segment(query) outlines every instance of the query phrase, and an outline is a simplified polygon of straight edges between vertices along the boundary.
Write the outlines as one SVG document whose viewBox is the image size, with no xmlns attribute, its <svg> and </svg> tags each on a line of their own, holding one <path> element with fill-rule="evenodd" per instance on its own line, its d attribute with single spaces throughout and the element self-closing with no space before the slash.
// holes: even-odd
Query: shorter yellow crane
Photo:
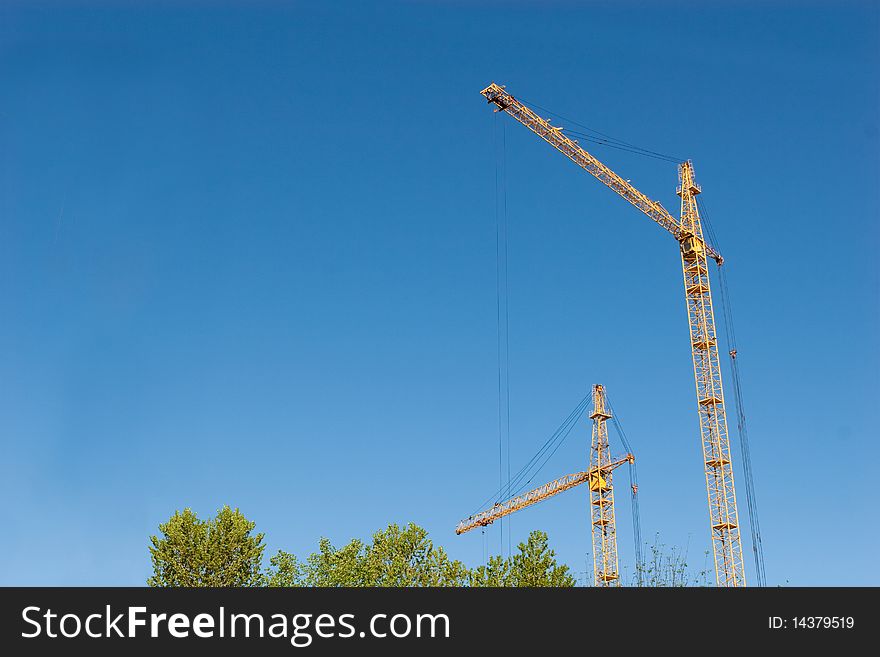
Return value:
<svg viewBox="0 0 880 657">
<path fill-rule="evenodd" d="M 478 527 L 484 527 L 503 517 L 587 482 L 590 490 L 594 585 L 604 587 L 620 585 L 612 476 L 613 470 L 626 463 L 634 463 L 634 456 L 631 452 L 613 459 L 610 454 L 606 421 L 612 417 L 603 385 L 597 384 L 592 387 L 593 410 L 590 415 L 592 422 L 592 437 L 589 469 L 561 477 L 523 494 L 495 504 L 488 509 L 475 514 L 460 522 L 455 531 L 458 536 Z M 637 489 L 633 486 L 634 496 Z"/>
</svg>

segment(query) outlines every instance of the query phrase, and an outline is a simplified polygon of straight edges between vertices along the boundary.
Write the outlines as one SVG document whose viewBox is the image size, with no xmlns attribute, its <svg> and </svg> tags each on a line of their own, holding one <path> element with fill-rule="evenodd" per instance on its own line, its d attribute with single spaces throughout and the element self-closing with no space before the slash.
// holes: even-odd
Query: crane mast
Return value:
<svg viewBox="0 0 880 657">
<path fill-rule="evenodd" d="M 681 257 L 691 344 L 707 491 L 716 580 L 719 586 L 745 586 L 745 576 L 732 464 L 710 285 L 702 228 L 696 198 L 702 189 L 695 183 L 692 163 L 688 161 L 679 166 L 680 183 L 677 192 L 681 198 L 682 227 L 686 236 L 681 242 Z"/>
<path fill-rule="evenodd" d="M 499 111 L 504 111 L 621 196 L 674 236 L 679 243 L 685 290 L 707 492 L 716 580 L 718 586 L 742 586 L 746 584 L 732 466 L 708 269 L 708 257 L 720 265 L 723 261 L 721 254 L 705 241 L 695 196 L 701 191 L 694 179 L 693 165 L 688 161 L 679 165 L 679 195 L 681 199 L 681 219 L 675 219 L 660 203 L 649 198 L 565 135 L 561 127 L 554 126 L 527 107 L 497 84 L 493 83 L 480 92 Z"/>
<path fill-rule="evenodd" d="M 611 462 L 606 421 L 612 417 L 607 407 L 604 386 L 597 384 L 592 388 L 593 410 L 590 416 L 593 422 L 590 462 L 591 469 L 601 474 L 590 481 L 591 523 L 594 582 L 596 586 L 620 586 L 613 487 L 612 482 L 612 471 L 608 466 Z"/>
</svg>

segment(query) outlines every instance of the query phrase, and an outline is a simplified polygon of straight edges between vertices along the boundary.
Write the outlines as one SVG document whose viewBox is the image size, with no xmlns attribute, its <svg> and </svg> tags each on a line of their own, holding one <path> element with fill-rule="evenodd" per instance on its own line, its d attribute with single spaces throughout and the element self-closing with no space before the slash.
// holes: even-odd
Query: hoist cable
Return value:
<svg viewBox="0 0 880 657">
<path fill-rule="evenodd" d="M 725 266 L 721 263 L 718 267 L 719 277 L 719 290 L 733 386 L 736 415 L 745 483 L 747 508 L 749 515 L 753 554 L 755 562 L 756 580 L 758 586 L 766 586 L 766 577 L 762 538 L 760 527 L 749 438 L 743 400 L 741 380 L 739 369 L 737 345 Z M 718 245 L 705 205 L 698 196 L 697 201 L 702 221 L 714 244 Z"/>
<path fill-rule="evenodd" d="M 509 369 L 508 257 L 507 234 L 508 225 L 507 214 L 506 165 L 506 122 L 498 122 L 497 115 L 493 128 L 493 138 L 495 142 L 496 169 L 496 281 L 498 392 L 499 458 L 499 478 L 501 489 L 505 489 L 505 444 L 507 457 L 506 470 L 508 491 L 510 484 L 510 445 L 509 428 L 510 424 Z M 498 524 L 503 553 L 504 525 L 503 520 Z M 508 554 L 510 550 L 510 531 L 508 523 Z M 499 124 L 501 139 L 497 136 Z"/>
<path fill-rule="evenodd" d="M 628 463 L 628 471 L 631 489 L 631 509 L 633 532 L 636 579 L 637 586 L 643 586 L 644 569 L 643 565 L 640 511 L 638 492 L 638 479 L 635 461 Z M 606 396 L 606 401 L 611 412 L 612 425 L 615 429 L 627 453 L 634 454 L 634 453 L 621 424 L 617 413 Z"/>
</svg>

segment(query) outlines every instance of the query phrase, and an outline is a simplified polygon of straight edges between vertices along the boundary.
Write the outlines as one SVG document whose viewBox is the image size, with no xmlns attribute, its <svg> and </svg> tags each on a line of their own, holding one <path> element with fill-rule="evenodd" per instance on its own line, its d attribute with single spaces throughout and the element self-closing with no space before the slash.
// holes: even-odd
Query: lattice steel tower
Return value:
<svg viewBox="0 0 880 657">
<path fill-rule="evenodd" d="M 611 418 L 611 412 L 607 408 L 604 387 L 598 383 L 592 387 L 593 410 L 590 416 L 592 420 L 592 436 L 590 460 L 590 470 L 594 473 L 589 482 L 590 491 L 594 586 L 620 586 L 613 488 L 612 483 L 613 472 L 610 467 L 612 460 L 610 454 L 606 421 Z"/>
<path fill-rule="evenodd" d="M 692 163 L 688 161 L 679 165 L 680 184 L 677 191 L 681 199 L 681 224 L 686 236 L 681 242 L 681 257 L 686 297 L 704 462 L 713 549 L 717 583 L 722 586 L 745 586 L 745 577 L 729 439 L 708 270 L 708 264 L 696 197 L 702 190 L 695 182 Z"/>
</svg>

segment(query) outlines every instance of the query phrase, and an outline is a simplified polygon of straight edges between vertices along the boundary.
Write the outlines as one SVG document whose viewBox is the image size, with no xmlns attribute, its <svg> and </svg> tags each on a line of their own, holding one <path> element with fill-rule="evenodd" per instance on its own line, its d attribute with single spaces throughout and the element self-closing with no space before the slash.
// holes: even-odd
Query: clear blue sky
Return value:
<svg viewBox="0 0 880 657">
<path fill-rule="evenodd" d="M 305 3 L 187 3 L 101 3 L 3 2 L 0 17 L 0 492 L 5 502 L 0 584 L 140 585 L 149 573 L 147 538 L 174 510 L 188 506 L 207 516 L 224 504 L 238 506 L 267 533 L 269 549 L 308 553 L 324 535 L 338 544 L 396 522 L 419 522 L 455 557 L 475 566 L 484 551 L 479 533 L 455 537 L 453 526 L 498 486 L 494 116 L 478 93 L 489 81 L 589 126 L 654 150 L 691 158 L 729 267 L 770 584 L 880 584 L 876 560 L 880 295 L 878 281 L 880 15 L 877 4 L 746 3 L 735 9 L 701 3 L 623 4 L 471 3 L 338 3 L 322 8 Z M 709 541 L 679 259 L 674 239 L 507 117 L 512 469 L 525 462 L 596 381 L 605 384 L 639 458 L 644 533 L 689 549 L 698 566 Z M 512 517 L 513 540 L 544 528 L 562 559 L 582 572 L 590 543 L 584 490 L 577 489 Z M 668 208 L 677 209 L 675 165 L 597 147 L 594 153 Z M 541 473 L 540 481 L 584 468 L 589 428 L 583 423 Z M 633 562 L 626 502 L 619 504 L 622 562 Z M 488 536 L 493 553 L 500 547 L 495 527 Z"/>
</svg>

